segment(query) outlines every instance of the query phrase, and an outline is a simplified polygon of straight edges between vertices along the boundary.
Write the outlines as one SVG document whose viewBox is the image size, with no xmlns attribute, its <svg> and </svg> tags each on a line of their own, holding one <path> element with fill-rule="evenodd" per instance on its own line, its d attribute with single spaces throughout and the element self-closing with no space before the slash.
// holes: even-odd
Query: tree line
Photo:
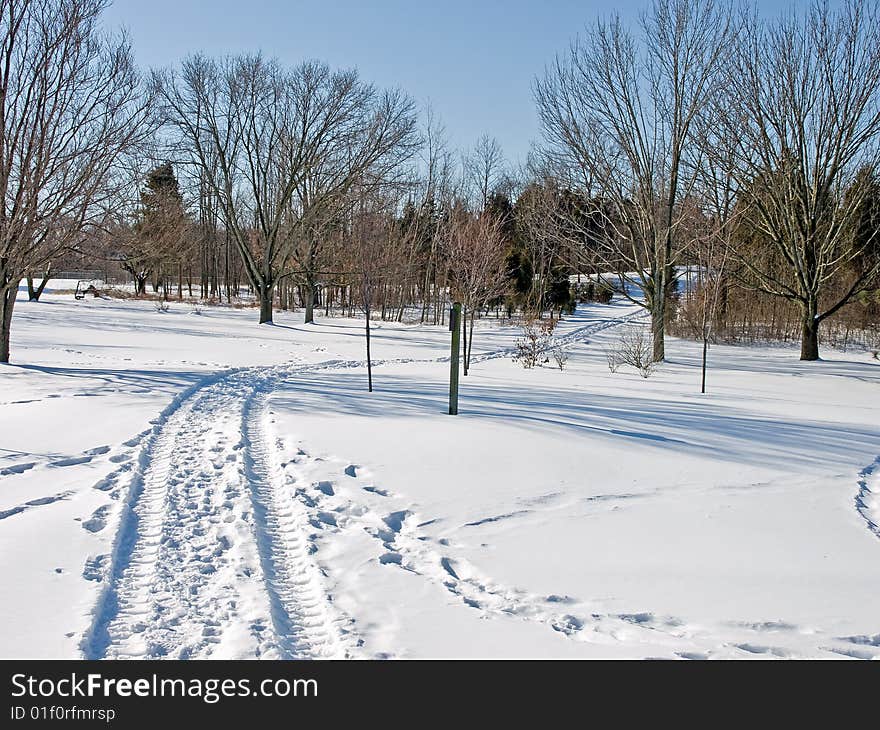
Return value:
<svg viewBox="0 0 880 730">
<path fill-rule="evenodd" d="M 818 360 L 820 325 L 843 308 L 877 290 L 880 259 L 878 244 L 878 154 L 880 150 L 880 24 L 877 3 L 845 0 L 836 7 L 821 1 L 769 21 L 748 7 L 716 0 L 656 0 L 633 29 L 615 15 L 580 36 L 535 85 L 535 95 L 546 141 L 541 156 L 546 177 L 578 196 L 577 214 L 556 222 L 561 246 L 569 246 L 572 263 L 613 270 L 640 295 L 638 301 L 651 312 L 654 360 L 664 359 L 664 336 L 676 315 L 676 285 L 682 270 L 696 264 L 704 274 L 702 302 L 713 314 L 699 318 L 706 323 L 725 316 L 718 303 L 755 296 L 780 299 L 799 313 L 802 360 Z M 573 221 L 578 235 L 565 236 Z"/>
<path fill-rule="evenodd" d="M 631 26 L 615 14 L 588 27 L 533 85 L 543 134 L 526 163 L 515 170 L 489 134 L 463 153 L 450 149 L 439 121 L 399 89 L 379 89 L 356 72 L 311 60 L 292 67 L 258 54 L 218 58 L 194 55 L 172 68 L 140 73 L 127 40 L 99 28 L 105 0 L 0 0 L 3 45 L 0 49 L 0 185 L 4 200 L 0 232 L 0 361 L 8 362 L 13 305 L 22 280 L 36 299 L 54 267 L 74 253 L 82 260 L 110 262 L 129 273 L 136 294 L 230 302 L 248 293 L 259 306 L 259 323 L 271 323 L 275 310 L 301 307 L 309 324 L 320 310 L 365 315 L 367 338 L 371 316 L 441 325 L 452 299 L 464 303 L 466 369 L 476 317 L 555 317 L 571 309 L 577 295 L 571 279 L 583 275 L 586 295 L 602 298 L 609 285 L 650 312 L 654 361 L 664 360 L 667 332 L 700 338 L 791 337 L 794 321 L 803 360 L 818 359 L 820 332 L 841 319 L 876 328 L 880 301 L 880 179 L 880 20 L 875 2 L 848 0 L 834 8 L 822 2 L 771 20 L 726 0 L 655 0 Z"/>
</svg>

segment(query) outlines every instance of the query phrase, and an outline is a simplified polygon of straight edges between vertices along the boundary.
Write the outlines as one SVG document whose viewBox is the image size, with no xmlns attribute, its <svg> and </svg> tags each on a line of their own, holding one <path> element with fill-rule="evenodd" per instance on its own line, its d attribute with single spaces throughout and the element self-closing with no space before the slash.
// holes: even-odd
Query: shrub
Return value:
<svg viewBox="0 0 880 730">
<path fill-rule="evenodd" d="M 568 351 L 562 346 L 558 345 L 553 348 L 553 357 L 558 367 L 561 371 L 564 370 L 568 360 Z"/>
<path fill-rule="evenodd" d="M 653 359 L 653 350 L 650 332 L 645 326 L 627 326 L 623 330 L 618 341 L 615 353 L 618 364 L 627 364 L 637 369 L 643 378 L 648 378 L 653 372 L 656 365 Z"/>
<path fill-rule="evenodd" d="M 529 369 L 537 365 L 542 355 L 550 346 L 554 323 L 546 320 L 539 321 L 531 318 L 523 326 L 523 336 L 515 342 L 516 352 L 512 359 L 520 363 L 525 369 Z"/>
<path fill-rule="evenodd" d="M 611 373 L 616 373 L 621 363 L 618 351 L 616 347 L 609 347 L 605 349 L 606 360 Z"/>
</svg>

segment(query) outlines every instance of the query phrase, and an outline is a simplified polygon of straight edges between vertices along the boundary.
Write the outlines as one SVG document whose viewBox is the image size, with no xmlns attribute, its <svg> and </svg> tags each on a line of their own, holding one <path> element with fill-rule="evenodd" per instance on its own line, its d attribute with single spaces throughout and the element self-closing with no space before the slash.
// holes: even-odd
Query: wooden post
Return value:
<svg viewBox="0 0 880 730">
<path fill-rule="evenodd" d="M 372 392 L 372 369 L 371 358 L 370 339 L 371 331 L 370 327 L 371 321 L 371 312 L 369 304 L 366 307 L 366 351 L 367 359 L 368 381 L 368 392 Z"/>
<path fill-rule="evenodd" d="M 450 310 L 449 327 L 452 334 L 451 345 L 450 377 L 449 400 L 449 415 L 458 415 L 458 399 L 461 331 L 461 312 L 462 306 L 460 302 L 455 302 Z"/>
<path fill-rule="evenodd" d="M 704 327 L 702 355 L 702 370 L 701 393 L 706 394 L 706 380 L 707 360 L 708 338 Z"/>
</svg>

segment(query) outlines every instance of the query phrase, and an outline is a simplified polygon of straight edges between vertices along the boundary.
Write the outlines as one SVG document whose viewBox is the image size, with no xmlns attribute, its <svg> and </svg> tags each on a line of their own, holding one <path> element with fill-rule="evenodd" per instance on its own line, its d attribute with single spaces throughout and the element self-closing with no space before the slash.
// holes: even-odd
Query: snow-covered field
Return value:
<svg viewBox="0 0 880 730">
<path fill-rule="evenodd" d="M 631 304 L 584 305 L 557 330 L 571 344 L 568 368 L 524 370 L 505 354 L 518 332 L 486 321 L 478 328 L 471 374 L 463 378 L 459 417 L 446 416 L 449 334 L 447 328 L 375 323 L 373 344 L 375 393 L 366 393 L 362 321 L 335 318 L 304 326 L 301 313 L 278 313 L 275 326 L 257 326 L 255 311 L 173 304 L 165 314 L 148 302 L 85 299 L 49 293 L 41 303 L 18 303 L 13 330 L 13 365 L 0 368 L 0 571 L 0 657 L 665 657 L 669 658 L 880 657 L 880 364 L 867 354 L 825 352 L 822 363 L 800 364 L 795 349 L 713 347 L 708 395 L 699 395 L 699 345 L 672 339 L 667 362 L 648 381 L 626 368 L 610 374 L 603 354 L 623 320 L 640 316 Z"/>
</svg>

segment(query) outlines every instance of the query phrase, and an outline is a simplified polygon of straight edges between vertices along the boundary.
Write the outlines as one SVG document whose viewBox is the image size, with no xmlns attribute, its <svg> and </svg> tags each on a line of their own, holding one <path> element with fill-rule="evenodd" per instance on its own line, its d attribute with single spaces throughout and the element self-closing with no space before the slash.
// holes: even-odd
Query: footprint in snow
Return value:
<svg viewBox="0 0 880 730">
<path fill-rule="evenodd" d="M 109 555 L 104 554 L 95 556 L 88 558 L 85 564 L 82 575 L 87 580 L 99 582 L 103 580 L 105 570 L 105 566 L 109 559 Z"/>
<path fill-rule="evenodd" d="M 90 518 L 82 523 L 82 527 L 89 532 L 96 533 L 102 530 L 106 527 L 107 519 L 107 515 L 110 510 L 110 505 L 105 505 L 95 510 Z"/>
<path fill-rule="evenodd" d="M 576 599 L 570 596 L 566 595 L 561 595 L 551 594 L 546 597 L 545 601 L 549 603 L 562 604 L 569 604 L 576 603 Z"/>
<path fill-rule="evenodd" d="M 771 655 L 784 658 L 789 656 L 789 653 L 782 649 L 768 646 L 745 643 L 740 644 L 735 644 L 736 647 L 751 654 L 771 654 Z"/>
<path fill-rule="evenodd" d="M 50 467 L 63 467 L 79 465 L 89 463 L 92 461 L 93 456 L 85 456 L 81 457 L 73 457 L 59 460 L 49 464 Z"/>
<path fill-rule="evenodd" d="M 838 655 L 861 660 L 872 660 L 876 657 L 873 653 L 857 649 L 853 649 L 829 647 L 818 647 L 821 649 Z"/>
<path fill-rule="evenodd" d="M 583 619 L 570 614 L 566 614 L 554 620 L 551 625 L 553 629 L 566 635 L 570 635 L 580 631 L 584 628 L 585 623 Z"/>
<path fill-rule="evenodd" d="M 407 518 L 414 514 L 408 510 L 403 510 L 391 513 L 383 518 L 383 522 L 394 532 L 398 534 L 401 530 L 403 525 Z"/>
<path fill-rule="evenodd" d="M 855 644 L 880 647 L 880 633 L 872 636 L 866 635 L 858 635 L 854 636 L 840 637 L 839 640 Z"/>
<path fill-rule="evenodd" d="M 33 468 L 37 464 L 34 462 L 27 463 L 10 466 L 0 470 L 0 476 L 5 476 L 13 474 L 20 474 Z"/>
<path fill-rule="evenodd" d="M 452 561 L 447 557 L 442 557 L 440 561 L 442 567 L 450 576 L 456 580 L 460 580 L 460 578 L 454 569 Z"/>
</svg>

